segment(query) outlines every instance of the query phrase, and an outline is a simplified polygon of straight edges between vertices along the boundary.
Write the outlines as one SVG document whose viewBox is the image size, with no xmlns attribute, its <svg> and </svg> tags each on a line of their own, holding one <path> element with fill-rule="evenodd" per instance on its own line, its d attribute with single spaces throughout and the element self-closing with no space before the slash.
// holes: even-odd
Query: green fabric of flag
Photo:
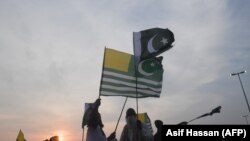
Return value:
<svg viewBox="0 0 250 141">
<path fill-rule="evenodd" d="M 145 60 L 139 63 L 138 68 L 139 69 L 135 69 L 134 56 L 130 54 L 111 49 L 106 48 L 105 53 L 101 86 L 100 91 L 100 95 L 105 96 L 113 96 L 136 97 L 136 91 L 138 98 L 149 97 L 160 97 L 162 86 L 162 79 L 163 71 L 161 62 L 162 58 L 153 58 Z M 137 75 L 137 80 L 136 78 Z M 137 86 L 136 84 L 137 81 Z"/>
<path fill-rule="evenodd" d="M 137 60 L 139 60 L 135 62 L 139 63 L 139 61 L 153 57 L 154 57 L 166 51 L 171 48 L 172 48 L 172 43 L 175 41 L 173 32 L 168 29 L 154 28 L 151 29 L 149 29 L 138 32 L 134 32 L 133 34 L 134 48 L 134 52 Z"/>
</svg>

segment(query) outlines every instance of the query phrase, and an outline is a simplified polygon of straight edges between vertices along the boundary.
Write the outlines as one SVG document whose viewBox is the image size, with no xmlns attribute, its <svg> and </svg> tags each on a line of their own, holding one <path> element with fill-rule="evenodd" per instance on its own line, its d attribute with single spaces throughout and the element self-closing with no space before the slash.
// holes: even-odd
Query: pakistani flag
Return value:
<svg viewBox="0 0 250 141">
<path fill-rule="evenodd" d="M 134 46 L 134 51 L 137 61 L 136 60 L 137 64 L 140 60 L 143 60 L 149 58 L 154 57 L 166 51 L 171 48 L 172 48 L 172 43 L 176 40 L 174 39 L 174 35 L 169 29 L 153 28 L 151 29 L 149 29 L 138 32 L 134 32 L 133 34 Z"/>
<path fill-rule="evenodd" d="M 102 79 L 100 91 L 100 95 L 105 96 L 115 96 L 136 97 L 136 91 L 138 98 L 147 97 L 160 97 L 161 90 L 162 86 L 162 79 L 163 71 L 161 63 L 162 58 L 153 58 L 145 60 L 139 63 L 137 71 L 135 69 L 134 60 L 134 56 L 130 54 L 106 48 L 105 51 Z M 135 79 L 137 75 L 137 80 Z M 137 86 L 136 84 L 137 81 Z"/>
</svg>

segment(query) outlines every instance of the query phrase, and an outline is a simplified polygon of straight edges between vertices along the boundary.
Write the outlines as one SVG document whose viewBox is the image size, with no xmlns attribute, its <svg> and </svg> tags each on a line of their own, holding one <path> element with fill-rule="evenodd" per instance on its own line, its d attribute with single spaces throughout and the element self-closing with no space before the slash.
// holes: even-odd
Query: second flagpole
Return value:
<svg viewBox="0 0 250 141">
<path fill-rule="evenodd" d="M 119 117 L 118 121 L 115 128 L 115 133 L 116 131 L 121 118 L 122 114 L 124 110 L 124 108 L 127 102 L 128 97 L 127 96 L 123 105 L 122 110 Z"/>
</svg>

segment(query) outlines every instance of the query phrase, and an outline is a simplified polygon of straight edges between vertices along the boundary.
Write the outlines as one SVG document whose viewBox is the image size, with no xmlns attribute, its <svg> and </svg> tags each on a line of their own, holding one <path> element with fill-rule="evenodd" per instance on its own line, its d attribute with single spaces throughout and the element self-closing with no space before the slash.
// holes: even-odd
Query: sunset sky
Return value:
<svg viewBox="0 0 250 141">
<path fill-rule="evenodd" d="M 230 77 L 230 73 L 246 70 L 249 72 L 241 75 L 242 80 L 248 99 L 250 100 L 250 39 L 250 1 L 245 0 L 130 0 L 0 0 L 0 141 L 11 141 L 15 140 L 21 128 L 27 141 L 42 141 L 55 135 L 61 136 L 64 141 L 79 141 L 82 137 L 81 125 L 85 102 L 94 102 L 98 96 L 101 77 L 104 50 L 104 46 L 133 54 L 132 33 L 142 30 L 157 27 L 170 29 L 175 35 L 174 48 L 162 54 L 164 71 L 163 86 L 160 98 L 149 98 L 139 99 L 139 112 L 147 112 L 153 123 L 158 118 L 166 124 L 176 124 L 183 121 L 187 121 L 207 112 L 218 106 L 222 106 L 221 113 L 194 121 L 189 124 L 246 124 L 245 119 L 240 116 L 250 114 L 237 76 Z M 114 131 L 125 97 L 102 97 L 102 103 L 100 110 L 104 124 L 104 130 L 107 135 Z M 121 131 L 125 123 L 125 114 L 123 114 L 117 132 L 117 137 L 119 140 Z M 125 110 L 131 107 L 135 108 L 136 104 L 135 99 L 129 98 Z"/>
</svg>

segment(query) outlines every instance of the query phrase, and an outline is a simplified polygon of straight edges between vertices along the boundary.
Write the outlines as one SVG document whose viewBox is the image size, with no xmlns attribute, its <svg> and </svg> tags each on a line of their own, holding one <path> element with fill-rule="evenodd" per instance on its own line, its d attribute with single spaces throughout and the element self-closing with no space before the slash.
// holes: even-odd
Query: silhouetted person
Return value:
<svg viewBox="0 0 250 141">
<path fill-rule="evenodd" d="M 51 137 L 49 141 L 59 141 L 59 137 L 58 136 L 55 136 Z"/>
<path fill-rule="evenodd" d="M 92 114 L 91 112 L 90 117 L 88 124 L 87 125 L 88 127 L 86 141 L 109 141 L 115 138 L 115 132 L 113 132 L 107 139 L 105 134 L 102 129 L 104 126 L 102 122 L 101 115 L 98 110 L 100 105 L 101 105 L 101 99 L 97 99 L 94 104 L 94 106 L 92 110 Z"/>
<path fill-rule="evenodd" d="M 163 122 L 160 120 L 156 120 L 155 123 L 155 125 L 157 129 L 157 131 L 154 136 L 154 141 L 162 141 L 162 136 L 161 138 L 162 134 L 162 128 Z"/>
<path fill-rule="evenodd" d="M 137 119 L 135 110 L 131 108 L 129 108 L 126 113 L 126 123 L 128 123 L 124 126 L 121 136 L 120 141 L 145 141 L 143 137 L 142 130 L 142 123 L 138 120 Z"/>
</svg>

